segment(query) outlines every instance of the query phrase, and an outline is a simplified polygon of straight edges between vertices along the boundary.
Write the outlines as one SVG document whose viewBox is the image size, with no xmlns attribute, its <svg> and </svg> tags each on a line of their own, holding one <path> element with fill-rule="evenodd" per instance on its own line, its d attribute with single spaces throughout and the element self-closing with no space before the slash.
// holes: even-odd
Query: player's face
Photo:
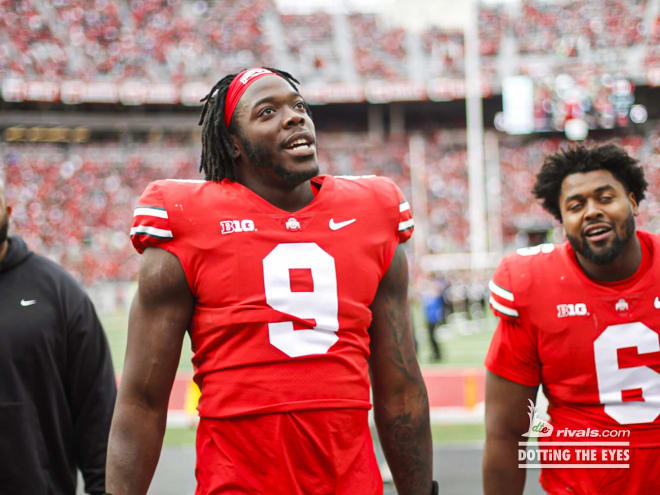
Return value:
<svg viewBox="0 0 660 495">
<path fill-rule="evenodd" d="M 608 170 L 596 170 L 585 173 L 577 173 L 569 175 L 563 181 L 559 198 L 562 221 L 567 238 L 577 253 L 597 265 L 605 265 L 611 263 L 625 251 L 634 235 L 635 229 L 634 216 L 638 214 L 637 204 L 632 193 L 628 193 L 623 185 Z"/>
<path fill-rule="evenodd" d="M 236 116 L 239 132 L 235 139 L 238 149 L 238 157 L 239 167 L 252 171 L 269 181 L 291 186 L 297 185 L 317 175 L 319 171 L 317 161 L 315 129 L 302 97 L 281 77 L 268 76 L 260 79 L 251 85 L 242 96 Z"/>
</svg>

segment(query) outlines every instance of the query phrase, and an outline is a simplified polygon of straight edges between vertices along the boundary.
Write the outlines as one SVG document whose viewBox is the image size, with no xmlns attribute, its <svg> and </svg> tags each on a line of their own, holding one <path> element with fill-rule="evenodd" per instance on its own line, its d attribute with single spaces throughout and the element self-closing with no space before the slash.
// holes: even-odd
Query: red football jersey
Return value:
<svg viewBox="0 0 660 495">
<path fill-rule="evenodd" d="M 597 493 L 583 490 L 585 486 L 598 489 L 598 493 L 660 493 L 660 474 L 650 475 L 645 467 L 644 456 L 659 457 L 660 442 L 660 236 L 638 230 L 642 251 L 642 265 L 631 278 L 613 283 L 598 283 L 588 278 L 581 269 L 569 243 L 557 246 L 549 244 L 523 249 L 502 259 L 490 284 L 492 309 L 500 319 L 486 359 L 486 366 L 491 372 L 520 384 L 531 386 L 541 384 L 549 402 L 548 412 L 554 429 L 551 441 L 572 439 L 561 437 L 561 429 L 589 429 L 590 438 L 576 438 L 572 440 L 606 440 L 594 435 L 594 431 L 630 430 L 630 435 L 606 439 L 624 440 L 637 449 L 628 469 L 544 469 L 541 478 L 545 487 L 553 493 L 565 493 L 555 487 L 566 486 L 572 478 L 571 493 Z M 604 479 L 621 478 L 623 485 L 605 490 Z"/>
<path fill-rule="evenodd" d="M 201 417 L 216 418 L 282 411 L 337 408 L 370 408 L 368 371 L 370 307 L 381 279 L 388 268 L 398 243 L 408 240 L 414 228 L 410 208 L 397 186 L 389 179 L 374 176 L 358 177 L 319 176 L 311 181 L 317 196 L 306 207 L 292 214 L 274 206 L 238 182 L 184 181 L 168 180 L 151 183 L 138 202 L 130 238 L 139 253 L 151 246 L 167 250 L 179 258 L 196 301 L 190 332 L 194 354 L 195 380 L 202 392 L 198 408 Z"/>
</svg>

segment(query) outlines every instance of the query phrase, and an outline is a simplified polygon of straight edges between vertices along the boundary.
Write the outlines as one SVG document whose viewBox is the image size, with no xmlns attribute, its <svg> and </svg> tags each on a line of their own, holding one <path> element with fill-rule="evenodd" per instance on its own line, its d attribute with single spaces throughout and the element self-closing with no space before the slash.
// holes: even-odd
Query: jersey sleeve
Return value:
<svg viewBox="0 0 660 495">
<path fill-rule="evenodd" d="M 163 244 L 173 240 L 174 236 L 161 188 L 157 181 L 149 184 L 142 195 L 139 199 L 133 215 L 133 224 L 130 230 L 130 235 L 131 241 L 135 249 L 141 254 L 148 247 L 159 247 Z"/>
<path fill-rule="evenodd" d="M 396 184 L 394 186 L 396 190 L 399 211 L 398 222 L 398 238 L 400 243 L 404 243 L 411 237 L 414 230 L 414 221 L 410 205 L 399 188 Z"/>
<path fill-rule="evenodd" d="M 490 296 L 489 301 L 490 306 L 495 316 L 516 322 L 519 318 L 519 313 L 516 302 L 513 287 L 510 276 L 508 258 L 504 258 L 500 263 L 489 283 Z"/>
<path fill-rule="evenodd" d="M 486 368 L 497 375 L 525 386 L 538 386 L 541 380 L 541 367 L 534 335 L 529 328 L 508 319 L 500 319 L 492 339 L 485 361 Z"/>
<path fill-rule="evenodd" d="M 493 313 L 500 318 L 498 325 L 491 341 L 485 364 L 491 372 L 517 383 L 528 386 L 535 386 L 539 384 L 541 367 L 537 349 L 536 338 L 534 331 L 521 316 L 510 274 L 510 257 L 505 257 L 500 263 L 489 283 L 490 295 L 489 301 Z"/>
</svg>

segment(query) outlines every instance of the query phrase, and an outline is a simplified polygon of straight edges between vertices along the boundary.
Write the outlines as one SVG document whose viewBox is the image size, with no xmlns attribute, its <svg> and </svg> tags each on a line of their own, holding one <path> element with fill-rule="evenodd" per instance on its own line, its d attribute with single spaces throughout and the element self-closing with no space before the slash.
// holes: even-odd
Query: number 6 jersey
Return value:
<svg viewBox="0 0 660 495">
<path fill-rule="evenodd" d="M 131 231 L 132 244 L 140 252 L 151 246 L 169 251 L 179 259 L 196 302 L 190 332 L 194 354 L 195 379 L 202 392 L 198 408 L 201 417 L 216 418 L 296 410 L 370 407 L 368 373 L 370 305 L 398 244 L 411 237 L 413 226 L 410 207 L 392 181 L 379 177 L 346 177 L 318 176 L 311 181 L 316 197 L 306 207 L 292 214 L 274 206 L 238 182 L 162 180 L 150 184 L 138 202 Z"/>
<path fill-rule="evenodd" d="M 660 448 L 660 237 L 643 231 L 637 231 L 642 251 L 642 262 L 636 273 L 627 279 L 611 283 L 596 283 L 584 274 L 569 243 L 556 246 L 549 244 L 523 249 L 502 259 L 490 284 L 492 310 L 501 318 L 486 359 L 486 366 L 491 372 L 522 385 L 535 386 L 541 383 L 549 402 L 548 414 L 554 427 L 552 440 L 613 440 L 596 434 L 608 430 L 630 430 L 630 436 L 613 439 L 629 441 L 632 448 Z M 635 466 L 631 460 L 630 470 L 583 470 L 543 469 L 542 482 L 547 490 L 570 470 L 573 478 L 585 475 L 574 471 L 592 471 L 588 476 L 597 477 L 596 471 L 609 471 L 608 476 L 614 476 L 615 471 L 624 480 L 633 473 Z M 587 438 L 564 438 L 567 430 L 587 430 Z M 651 491 L 628 486 L 626 493 L 660 493 L 658 485 Z M 653 483 L 660 483 L 657 475 Z"/>
</svg>

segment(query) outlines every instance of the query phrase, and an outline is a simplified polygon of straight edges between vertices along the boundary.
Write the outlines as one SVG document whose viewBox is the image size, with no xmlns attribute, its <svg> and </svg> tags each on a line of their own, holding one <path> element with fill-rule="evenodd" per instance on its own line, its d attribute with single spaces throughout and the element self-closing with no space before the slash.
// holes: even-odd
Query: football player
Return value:
<svg viewBox="0 0 660 495">
<path fill-rule="evenodd" d="M 161 180 L 149 185 L 138 202 L 130 239 L 142 255 L 138 292 L 131 308 L 125 366 L 110 437 L 107 486 L 114 495 L 145 494 L 157 463 L 165 427 L 169 393 L 177 367 L 184 332 L 189 331 L 194 352 L 195 380 L 201 391 L 197 440 L 196 494 L 382 494 L 383 488 L 368 425 L 372 381 L 375 421 L 399 494 L 432 494 L 432 451 L 427 394 L 414 352 L 407 302 L 407 263 L 402 244 L 412 235 L 413 222 L 409 205 L 393 181 L 379 177 L 336 177 L 318 174 L 316 136 L 309 109 L 290 74 L 274 69 L 254 68 L 221 79 L 207 95 L 200 122 L 203 126 L 201 168 L 206 180 Z"/>
<path fill-rule="evenodd" d="M 524 439 L 533 430 L 534 412 L 527 412 L 540 384 L 549 401 L 550 425 L 542 428 L 544 442 L 583 441 L 582 449 L 593 447 L 593 455 L 580 455 L 576 445 L 562 445 L 562 457 L 558 459 L 552 443 L 538 447 L 551 459 L 542 466 L 540 482 L 549 494 L 647 495 L 660 493 L 660 236 L 636 229 L 635 217 L 647 186 L 641 166 L 623 149 L 612 144 L 593 147 L 575 146 L 546 157 L 532 190 L 545 209 L 561 222 L 567 241 L 559 245 L 546 244 L 521 250 L 502 259 L 490 284 L 492 309 L 500 319 L 486 359 L 486 443 L 483 468 L 485 494 L 522 494 L 526 473 L 519 461 L 526 459 Z"/>
</svg>

